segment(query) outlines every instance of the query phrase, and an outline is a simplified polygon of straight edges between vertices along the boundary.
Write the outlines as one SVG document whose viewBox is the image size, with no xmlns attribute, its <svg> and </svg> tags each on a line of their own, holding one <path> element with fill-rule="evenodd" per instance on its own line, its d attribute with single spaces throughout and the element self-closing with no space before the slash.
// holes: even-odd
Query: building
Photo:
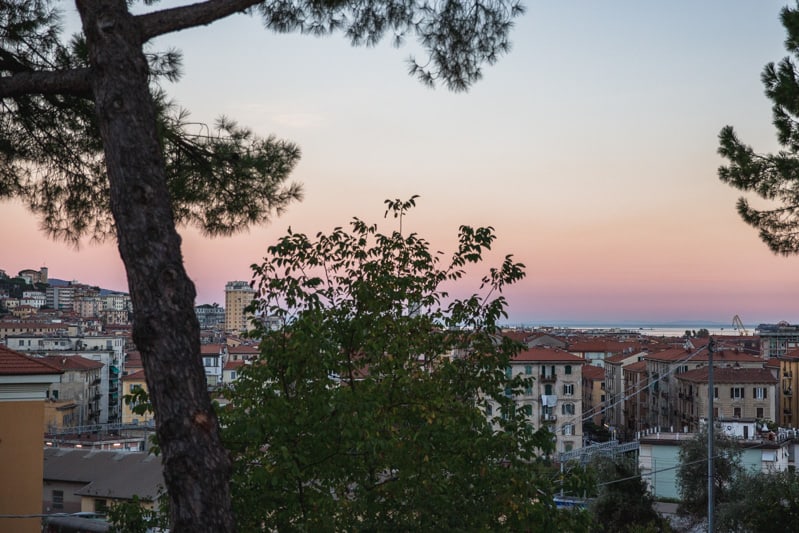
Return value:
<svg viewBox="0 0 799 533">
<path fill-rule="evenodd" d="M 48 448 L 44 450 L 43 471 L 40 465 L 41 478 L 37 482 L 39 493 L 38 509 L 45 513 L 104 512 L 115 503 L 133 500 L 135 495 L 150 508 L 164 485 L 161 457 L 145 452 L 103 451 L 74 448 Z"/>
<path fill-rule="evenodd" d="M 766 420 L 775 421 L 778 379 L 766 368 L 745 368 L 735 367 L 718 368 L 714 366 L 713 415 L 716 421 L 752 422 Z M 680 420 L 679 427 L 684 431 L 696 432 L 706 423 L 708 412 L 709 367 L 705 366 L 676 375 L 677 389 L 677 409 Z M 750 438 L 748 426 L 743 426 L 743 438 Z"/>
<path fill-rule="evenodd" d="M 629 394 L 629 387 L 625 380 L 624 369 L 628 366 L 641 361 L 647 353 L 647 351 L 628 353 L 621 353 L 609 356 L 604 360 L 605 378 L 605 390 L 606 398 L 605 417 L 607 424 L 616 432 L 627 425 L 623 411 L 625 401 Z"/>
<path fill-rule="evenodd" d="M 553 434 L 557 452 L 568 452 L 582 447 L 582 417 L 583 413 L 582 392 L 582 370 L 585 360 L 560 349 L 537 347 L 520 352 L 512 358 L 510 366 L 506 371 L 509 378 L 520 376 L 535 378 L 532 385 L 514 397 L 518 409 L 525 411 L 531 424 L 536 428 L 547 427 Z M 487 416 L 492 417 L 498 406 L 491 402 L 486 409 Z"/>
<path fill-rule="evenodd" d="M 252 303 L 256 296 L 255 290 L 245 281 L 231 281 L 226 284 L 225 291 L 225 331 L 230 332 L 237 333 L 248 330 L 249 322 L 253 315 L 246 313 L 247 307 Z"/>
<path fill-rule="evenodd" d="M 130 404 L 123 401 L 121 409 L 121 420 L 123 424 L 150 424 L 154 419 L 154 415 L 152 411 L 148 411 L 144 413 L 135 413 L 134 408 L 139 404 L 133 400 Z M 132 394 L 139 390 L 147 393 L 148 389 L 144 370 L 139 370 L 121 378 L 123 396 Z"/>
<path fill-rule="evenodd" d="M 215 303 L 213 304 L 203 304 L 195 307 L 195 312 L 197 316 L 201 329 L 213 329 L 225 324 L 225 309 Z"/>
<path fill-rule="evenodd" d="M 595 425 L 600 426 L 604 424 L 605 404 L 606 397 L 605 392 L 605 369 L 598 366 L 585 364 L 582 369 L 582 389 L 583 411 L 583 419 L 592 421 Z"/>
<path fill-rule="evenodd" d="M 75 288 L 70 286 L 59 286 L 49 285 L 46 290 L 46 307 L 51 309 L 66 310 L 72 310 L 74 306 L 75 294 Z"/>
<path fill-rule="evenodd" d="M 40 533 L 41 521 L 37 518 L 3 518 L 3 516 L 36 515 L 41 510 L 43 449 L 44 404 L 48 388 L 59 380 L 60 370 L 49 365 L 43 360 L 30 357 L 0 345 L 0 429 L 0 477 L 3 481 L 0 485 L 0 531 L 24 533 Z"/>
<path fill-rule="evenodd" d="M 59 382 L 51 385 L 47 392 L 47 401 L 45 405 L 45 431 L 49 432 L 70 427 L 94 424 L 98 423 L 100 414 L 99 403 L 101 396 L 100 387 L 103 364 L 77 355 L 51 355 L 43 358 L 47 363 L 63 371 Z"/>
<path fill-rule="evenodd" d="M 23 270 L 18 273 L 18 277 L 25 279 L 27 283 L 32 285 L 35 284 L 40 283 L 44 284 L 48 283 L 48 267 L 41 267 L 38 271 L 33 269 L 27 269 Z"/>
<path fill-rule="evenodd" d="M 783 356 L 799 347 L 799 326 L 790 324 L 786 322 L 781 322 L 777 324 L 761 324 L 756 328 L 759 334 L 760 342 L 760 354 L 764 359 L 777 358 Z"/>
</svg>

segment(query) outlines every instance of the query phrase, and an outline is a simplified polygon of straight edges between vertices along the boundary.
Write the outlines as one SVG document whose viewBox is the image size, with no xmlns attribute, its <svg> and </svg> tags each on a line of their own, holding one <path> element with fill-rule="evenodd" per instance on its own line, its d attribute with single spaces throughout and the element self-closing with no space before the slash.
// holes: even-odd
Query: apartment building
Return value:
<svg viewBox="0 0 799 533">
<path fill-rule="evenodd" d="M 622 406 L 621 424 L 617 426 L 623 440 L 631 440 L 642 431 L 649 429 L 649 418 L 648 411 L 650 403 L 649 398 L 649 386 L 647 374 L 647 362 L 643 360 L 622 367 L 624 388 L 623 400 L 619 400 Z"/>
<path fill-rule="evenodd" d="M 61 371 L 42 360 L 25 355 L 0 345 L 0 428 L 0 467 L 3 481 L 0 485 L 0 531 L 27 533 L 39 533 L 41 529 L 41 520 L 35 516 L 40 512 L 42 498 L 43 450 L 42 444 L 43 438 L 44 404 L 48 388 L 59 380 Z M 32 518 L 15 518 L 20 515 L 30 515 Z"/>
<path fill-rule="evenodd" d="M 256 294 L 254 290 L 247 281 L 231 281 L 226 284 L 225 291 L 225 331 L 237 333 L 248 330 L 249 322 L 252 316 L 245 311 L 255 298 Z"/>
<path fill-rule="evenodd" d="M 678 428 L 683 426 L 682 414 L 678 409 L 678 387 L 676 377 L 691 370 L 708 366 L 709 356 L 706 345 L 694 350 L 688 346 L 684 348 L 676 348 L 648 354 L 643 358 L 647 363 L 648 380 L 650 388 L 648 412 L 649 412 L 649 426 L 655 428 Z M 713 354 L 714 364 L 717 368 L 740 368 L 763 369 L 764 359 L 733 349 L 720 349 Z"/>
<path fill-rule="evenodd" d="M 45 362 L 62 371 L 59 382 L 51 385 L 47 392 L 47 401 L 45 405 L 45 431 L 49 432 L 64 428 L 98 423 L 100 414 L 99 402 L 101 398 L 100 387 L 103 364 L 77 355 L 50 355 L 42 358 Z"/>
<path fill-rule="evenodd" d="M 605 422 L 605 402 L 606 398 L 605 389 L 605 370 L 601 367 L 587 364 L 582 366 L 582 389 L 583 411 L 583 418 L 591 421 L 599 427 Z"/>
<path fill-rule="evenodd" d="M 767 368 L 718 367 L 714 365 L 713 410 L 714 419 L 719 421 L 732 420 L 736 421 L 775 420 L 778 379 Z M 709 396 L 709 367 L 705 366 L 679 374 L 675 378 L 677 386 L 677 399 L 676 403 L 679 419 L 679 426 L 683 431 L 698 432 L 701 420 L 703 424 L 707 420 Z M 748 438 L 752 435 L 745 434 L 743 438 Z"/>
<path fill-rule="evenodd" d="M 799 325 L 792 325 L 786 322 L 781 322 L 777 324 L 762 324 L 757 327 L 760 340 L 760 354 L 765 359 L 782 357 L 799 347 Z"/>
<path fill-rule="evenodd" d="M 615 354 L 609 357 L 604 361 L 605 377 L 606 411 L 605 412 L 606 423 L 615 430 L 625 427 L 625 422 L 623 414 L 624 404 L 626 395 L 627 385 L 624 378 L 624 368 L 630 365 L 641 361 L 648 352 L 644 351 Z"/>
<path fill-rule="evenodd" d="M 552 348 L 535 347 L 521 352 L 513 358 L 507 372 L 508 378 L 520 375 L 534 378 L 533 384 L 514 398 L 518 409 L 525 410 L 533 427 L 548 427 L 555 437 L 556 452 L 571 451 L 582 447 L 582 421 L 583 413 L 582 390 L 582 369 L 586 361 L 563 350 Z M 487 415 L 492 416 L 497 406 L 490 404 Z"/>
</svg>

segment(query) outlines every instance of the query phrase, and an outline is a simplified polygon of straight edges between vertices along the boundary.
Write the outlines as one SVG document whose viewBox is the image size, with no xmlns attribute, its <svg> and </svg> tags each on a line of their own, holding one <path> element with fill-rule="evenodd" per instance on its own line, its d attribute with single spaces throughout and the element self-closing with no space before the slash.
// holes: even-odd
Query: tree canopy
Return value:
<svg viewBox="0 0 799 533">
<path fill-rule="evenodd" d="M 341 32 L 355 45 L 371 45 L 390 32 L 397 42 L 414 35 L 427 58 L 411 64 L 411 72 L 427 84 L 438 83 L 459 91 L 481 77 L 481 64 L 492 63 L 508 49 L 512 20 L 524 11 L 517 0 L 462 1 L 350 0 L 208 0 L 161 9 L 153 8 L 156 0 L 141 1 L 142 13 L 131 13 L 131 0 L 79 0 L 75 2 L 81 23 L 80 34 L 64 39 L 56 3 L 49 0 L 0 1 L 0 198 L 20 197 L 41 218 L 43 228 L 52 236 L 76 243 L 85 237 L 100 239 L 114 235 L 126 272 L 135 314 L 132 337 L 142 355 L 161 445 L 174 531 L 230 531 L 234 528 L 229 493 L 231 462 L 220 445 L 217 419 L 210 402 L 199 352 L 199 326 L 194 311 L 195 287 L 185 271 L 176 224 L 194 223 L 210 234 L 226 234 L 269 219 L 301 195 L 298 186 L 285 183 L 300 154 L 295 145 L 271 138 L 261 139 L 229 119 L 220 119 L 214 127 L 200 132 L 189 125 L 186 112 L 171 102 L 159 83 L 180 78 L 180 53 L 153 50 L 149 42 L 160 35 L 204 25 L 240 12 L 260 16 L 268 30 L 314 34 Z"/>
<path fill-rule="evenodd" d="M 706 431 L 700 431 L 693 438 L 684 442 L 679 453 L 680 463 L 677 472 L 677 479 L 681 500 L 678 512 L 687 515 L 695 521 L 700 521 L 707 518 L 708 486 L 708 435 Z M 728 436 L 715 431 L 713 445 L 714 500 L 717 505 L 730 501 L 730 485 L 742 469 L 740 462 L 741 451 L 737 442 Z"/>
<path fill-rule="evenodd" d="M 783 58 L 778 64 L 768 63 L 761 76 L 766 95 L 773 103 L 772 109 L 773 123 L 777 131 L 777 137 L 782 149 L 775 154 L 760 154 L 739 139 L 732 126 L 725 126 L 719 134 L 720 146 L 718 151 L 727 161 L 727 165 L 719 167 L 718 174 L 720 180 L 742 191 L 755 193 L 765 201 L 765 207 L 754 207 L 745 196 L 738 199 L 737 211 L 744 221 L 759 231 L 760 237 L 773 252 L 784 255 L 799 253 L 799 76 L 795 62 L 799 56 L 799 9 L 785 6 L 781 12 L 781 21 L 787 32 L 785 46 L 791 56 Z"/>
<path fill-rule="evenodd" d="M 580 531 L 582 515 L 554 509 L 555 478 L 538 455 L 553 448 L 551 432 L 532 427 L 507 392 L 521 391 L 532 378 L 506 378 L 505 369 L 521 345 L 501 336 L 497 321 L 506 315 L 502 289 L 524 277 L 522 267 L 509 256 L 483 278 L 480 292 L 462 299 L 450 297 L 444 287 L 462 280 L 466 266 L 479 263 L 495 238 L 492 228 L 460 227 L 458 249 L 447 263 L 417 234 L 381 233 L 376 226 L 354 218 L 348 231 L 341 227 L 312 237 L 292 232 L 270 247 L 262 265 L 254 265 L 260 298 L 259 313 L 281 319 L 282 328 L 259 327 L 261 358 L 244 369 L 224 397 L 231 402 L 221 413 L 224 441 L 234 456 L 234 502 L 240 527 L 249 530 L 487 531 L 492 530 Z M 401 220 L 416 200 L 388 202 L 388 212 Z M 490 399 L 502 407 L 494 413 L 486 410 Z"/>
</svg>

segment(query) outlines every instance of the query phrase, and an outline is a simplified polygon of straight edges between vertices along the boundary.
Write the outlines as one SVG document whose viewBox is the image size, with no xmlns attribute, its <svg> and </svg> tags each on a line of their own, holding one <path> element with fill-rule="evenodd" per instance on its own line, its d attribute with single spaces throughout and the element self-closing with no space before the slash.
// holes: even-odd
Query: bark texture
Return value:
<svg viewBox="0 0 799 533">
<path fill-rule="evenodd" d="M 128 11 L 125 0 L 77 0 L 89 50 L 91 70 L 90 82 L 104 145 L 111 196 L 111 208 L 117 228 L 119 250 L 126 269 L 135 314 L 133 332 L 134 341 L 141 352 L 156 418 L 174 532 L 227 532 L 233 530 L 229 483 L 231 471 L 230 460 L 220 441 L 217 420 L 212 410 L 199 351 L 199 326 L 194 311 L 195 289 L 183 266 L 180 238 L 176 230 L 166 182 L 163 156 L 156 135 L 155 111 L 148 86 L 148 66 L 142 51 L 143 37 L 140 24 Z"/>
</svg>

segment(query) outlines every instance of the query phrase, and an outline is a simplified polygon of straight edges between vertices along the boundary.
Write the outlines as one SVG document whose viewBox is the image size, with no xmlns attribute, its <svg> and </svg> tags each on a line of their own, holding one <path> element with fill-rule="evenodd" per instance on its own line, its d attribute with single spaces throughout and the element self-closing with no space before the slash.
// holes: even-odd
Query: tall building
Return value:
<svg viewBox="0 0 799 533">
<path fill-rule="evenodd" d="M 225 291 L 225 330 L 229 332 L 236 332 L 247 331 L 249 324 L 249 320 L 253 316 L 245 312 L 246 309 L 255 298 L 255 290 L 245 281 L 231 281 L 226 284 Z"/>
</svg>

